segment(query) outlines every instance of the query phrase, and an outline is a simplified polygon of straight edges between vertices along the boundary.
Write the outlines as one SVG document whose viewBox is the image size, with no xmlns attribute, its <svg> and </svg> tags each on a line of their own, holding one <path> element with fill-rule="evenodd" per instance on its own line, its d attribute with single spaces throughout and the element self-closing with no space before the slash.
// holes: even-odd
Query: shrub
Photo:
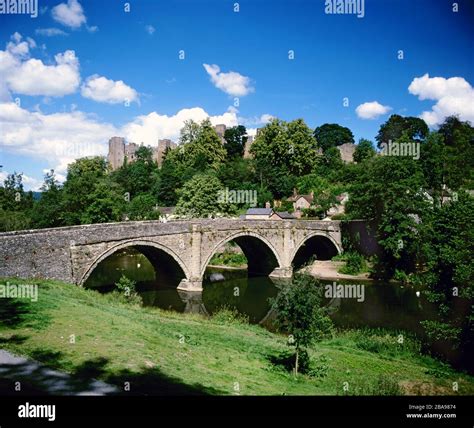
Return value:
<svg viewBox="0 0 474 428">
<path fill-rule="evenodd" d="M 393 356 L 402 354 L 419 355 L 421 351 L 421 343 L 417 339 L 402 331 L 393 333 L 385 331 L 381 329 L 361 329 L 349 334 L 354 334 L 354 342 L 357 348 L 363 350 L 374 353 L 387 355 L 388 356 Z"/>
<path fill-rule="evenodd" d="M 398 382 L 391 377 L 384 374 L 380 374 L 377 380 L 373 386 L 371 395 L 386 396 L 390 396 L 403 395 L 403 394 L 399 385 Z"/>
<path fill-rule="evenodd" d="M 249 317 L 246 315 L 241 313 L 235 308 L 224 305 L 214 312 L 212 316 L 213 320 L 219 323 L 226 324 L 249 324 Z"/>
<path fill-rule="evenodd" d="M 231 252 L 223 252 L 225 253 L 216 254 L 213 256 L 210 262 L 211 265 L 222 265 L 236 267 L 242 266 L 247 264 L 247 260 L 244 254 Z"/>
<path fill-rule="evenodd" d="M 352 382 L 349 386 L 349 391 L 342 391 L 342 395 L 359 396 L 363 395 L 378 396 L 392 396 L 403 395 L 403 392 L 396 380 L 385 374 L 380 374 L 376 380 L 368 380 L 364 378 L 357 382 Z"/>
<path fill-rule="evenodd" d="M 114 290 L 114 294 L 118 294 L 126 301 L 137 304 L 142 304 L 142 299 L 136 291 L 136 282 L 130 279 L 124 275 L 122 275 L 119 280 L 115 284 L 117 290 Z"/>
<path fill-rule="evenodd" d="M 365 271 L 367 266 L 364 257 L 360 254 L 356 252 L 350 252 L 345 256 L 346 261 L 346 265 L 340 269 L 340 273 L 351 275 L 355 275 Z"/>
</svg>

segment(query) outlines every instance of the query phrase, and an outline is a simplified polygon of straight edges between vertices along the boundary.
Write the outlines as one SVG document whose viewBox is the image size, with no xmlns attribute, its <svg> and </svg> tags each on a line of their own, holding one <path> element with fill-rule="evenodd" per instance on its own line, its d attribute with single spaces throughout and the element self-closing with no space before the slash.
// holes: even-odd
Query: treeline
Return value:
<svg viewBox="0 0 474 428">
<path fill-rule="evenodd" d="M 159 217 L 159 206 L 177 206 L 177 213 L 183 216 L 200 217 L 237 214 L 249 207 L 244 203 L 223 203 L 218 196 L 220 189 L 255 191 L 259 207 L 268 201 L 280 200 L 283 204 L 275 209 L 292 211 L 293 206 L 285 201 L 296 188 L 300 194 L 314 193 L 313 209 L 307 214 L 323 217 L 328 209 L 337 202 L 336 196 L 347 191 L 350 195 L 347 216 L 383 220 L 394 219 L 403 212 L 417 213 L 415 198 L 397 197 L 400 205 L 387 208 L 393 198 L 391 184 L 401 187 L 410 179 L 411 193 L 422 199 L 432 196 L 434 205 L 439 205 L 448 192 L 473 188 L 472 126 L 451 116 L 436 132 L 430 132 L 423 119 L 393 115 L 381 127 L 375 139 L 376 145 L 365 139 L 359 140 L 354 156 L 355 164 L 343 164 L 338 145 L 355 142 L 351 130 L 336 124 L 325 124 L 312 130 L 300 119 L 289 122 L 275 119 L 262 128 L 251 147 L 252 158 L 243 158 L 248 133 L 243 125 L 226 129 L 224 146 L 208 119 L 199 124 L 192 121 L 186 122 L 181 132 L 179 148 L 166 151 L 161 169 L 152 159 L 151 149 L 142 145 L 136 153 L 136 161 L 125 164 L 116 171 L 111 171 L 105 159 L 100 157 L 78 159 L 68 166 L 66 182 L 59 184 L 53 170 L 46 174 L 39 200 L 34 200 L 32 192 L 24 192 L 21 174 L 14 173 L 8 176 L 0 190 L 0 230 L 4 231 L 28 228 L 39 228 L 114 221 L 155 219 Z M 419 145 L 419 158 L 407 156 L 376 156 L 377 149 L 387 142 Z"/>
<path fill-rule="evenodd" d="M 153 160 L 150 148 L 141 146 L 136 153 L 136 161 L 112 172 L 103 157 L 79 159 L 69 165 L 66 180 L 61 186 L 57 181 L 53 170 L 46 174 L 40 199 L 34 200 L 32 193 L 24 191 L 21 174 L 10 174 L 0 189 L 0 229 L 4 231 L 31 228 L 39 228 L 113 221 L 155 219 L 161 215 L 156 206 L 176 206 L 177 214 L 193 217 L 221 215 L 234 215 L 247 208 L 246 204 L 222 203 L 217 194 L 223 189 L 257 191 L 259 207 L 267 201 L 282 200 L 281 210 L 292 208 L 286 201 L 296 187 L 300 193 L 314 192 L 315 215 L 319 215 L 333 205 L 338 194 L 348 191 L 345 219 L 366 219 L 374 221 L 381 254 L 374 262 L 374 276 L 385 279 L 395 278 L 423 289 L 438 309 L 438 317 L 424 322 L 424 328 L 433 341 L 444 346 L 455 344 L 468 355 L 474 355 L 474 316 L 472 303 L 474 296 L 474 201 L 472 194 L 474 179 L 474 127 L 454 117 L 447 118 L 437 131 L 430 131 L 424 121 L 418 118 L 393 115 L 381 126 L 374 143 L 366 139 L 360 140 L 354 155 L 355 163 L 343 164 L 337 146 L 354 142 L 353 134 L 348 128 L 335 124 L 325 124 L 312 130 L 300 119 L 289 122 L 275 119 L 261 129 L 251 148 L 252 159 L 242 157 L 247 137 L 245 127 L 237 126 L 226 131 L 224 146 L 208 120 L 201 123 L 187 122 L 181 132 L 179 148 L 166 151 L 161 169 Z M 389 142 L 410 149 L 403 155 L 377 155 Z"/>
</svg>

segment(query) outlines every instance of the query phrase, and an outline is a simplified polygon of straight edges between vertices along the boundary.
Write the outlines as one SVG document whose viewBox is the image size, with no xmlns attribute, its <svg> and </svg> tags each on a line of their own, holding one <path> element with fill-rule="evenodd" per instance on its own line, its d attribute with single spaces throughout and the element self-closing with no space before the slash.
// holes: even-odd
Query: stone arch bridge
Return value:
<svg viewBox="0 0 474 428">
<path fill-rule="evenodd" d="M 82 286 L 99 263 L 117 251 L 125 248 L 132 247 L 144 254 L 153 265 L 157 274 L 171 276 L 177 279 L 178 290 L 201 291 L 204 273 L 213 255 L 226 242 L 233 241 L 241 248 L 248 260 L 248 275 L 267 275 L 274 278 L 288 278 L 292 276 L 293 268 L 301 266 L 314 254 L 320 259 L 329 259 L 342 251 L 340 221 L 291 220 L 287 221 L 255 220 L 233 220 L 229 219 L 172 221 L 171 222 L 150 221 L 111 223 L 0 233 L 0 277 L 13 277 L 55 279 L 77 284 Z"/>
</svg>

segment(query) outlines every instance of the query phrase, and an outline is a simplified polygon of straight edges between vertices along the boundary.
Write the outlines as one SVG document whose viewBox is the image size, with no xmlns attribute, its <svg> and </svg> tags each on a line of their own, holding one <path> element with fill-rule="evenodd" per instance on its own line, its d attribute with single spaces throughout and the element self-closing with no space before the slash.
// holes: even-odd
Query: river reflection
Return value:
<svg viewBox="0 0 474 428">
<path fill-rule="evenodd" d="M 237 309 L 241 313 L 247 315 L 251 323 L 266 323 L 272 317 L 269 299 L 276 296 L 281 285 L 266 277 L 247 277 L 247 270 L 232 269 L 208 268 L 205 275 L 202 293 L 180 291 L 176 289 L 176 284 L 166 283 L 163 278 L 156 278 L 154 268 L 143 255 L 133 250 L 125 250 L 110 257 L 100 264 L 87 281 L 86 286 L 104 292 L 112 290 L 116 281 L 124 274 L 137 282 L 137 291 L 141 296 L 145 306 L 154 306 L 173 311 L 211 315 L 224 306 Z M 331 309 L 331 316 L 336 325 L 343 327 L 384 327 L 410 330 L 420 332 L 420 322 L 422 310 L 424 320 L 434 313 L 431 305 L 422 297 L 417 297 L 412 288 L 405 288 L 396 283 L 384 283 L 356 281 L 345 281 L 338 280 L 337 284 L 364 284 L 364 301 L 359 302 L 354 298 L 338 298 L 325 300 Z M 323 286 L 333 281 L 322 281 Z"/>
</svg>

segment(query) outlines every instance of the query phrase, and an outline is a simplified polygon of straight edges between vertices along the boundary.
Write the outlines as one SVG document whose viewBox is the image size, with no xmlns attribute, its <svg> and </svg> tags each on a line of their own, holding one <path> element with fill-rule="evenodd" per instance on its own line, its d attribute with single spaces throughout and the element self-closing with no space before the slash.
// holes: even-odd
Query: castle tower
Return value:
<svg viewBox="0 0 474 428">
<path fill-rule="evenodd" d="M 225 143 L 224 135 L 226 130 L 226 125 L 224 124 L 219 124 L 214 126 L 214 130 L 215 130 L 220 139 L 222 144 L 226 144 Z"/>
<path fill-rule="evenodd" d="M 247 138 L 247 140 L 244 147 L 244 153 L 243 157 L 246 158 L 251 158 L 252 156 L 252 154 L 250 152 L 251 145 L 252 145 L 254 141 L 254 137 L 250 135 Z"/>
<path fill-rule="evenodd" d="M 135 153 L 138 149 L 140 147 L 138 144 L 134 143 L 130 143 L 125 145 L 125 155 L 127 158 L 127 163 L 131 163 L 135 161 Z"/>
<path fill-rule="evenodd" d="M 111 166 L 113 170 L 120 168 L 123 164 L 125 156 L 125 139 L 120 137 L 112 137 L 109 141 L 108 161 Z"/>
<path fill-rule="evenodd" d="M 177 144 L 172 141 L 169 139 L 160 139 L 162 140 L 158 140 L 158 147 L 153 150 L 153 158 L 158 164 L 160 167 L 162 164 L 165 152 L 168 149 L 173 149 L 177 147 Z"/>
</svg>

